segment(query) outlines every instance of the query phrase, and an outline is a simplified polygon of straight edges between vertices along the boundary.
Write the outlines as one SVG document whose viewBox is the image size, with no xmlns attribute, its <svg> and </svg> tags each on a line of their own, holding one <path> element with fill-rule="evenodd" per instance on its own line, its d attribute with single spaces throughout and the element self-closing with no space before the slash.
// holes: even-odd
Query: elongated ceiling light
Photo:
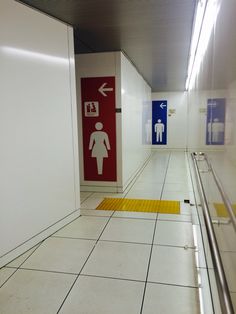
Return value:
<svg viewBox="0 0 236 314">
<path fill-rule="evenodd" d="M 219 0 L 198 0 L 197 8 L 196 9 L 194 25 L 191 42 L 187 78 L 185 86 L 186 90 L 191 89 L 193 86 L 196 77 L 199 71 L 202 60 L 207 49 L 208 43 L 210 39 L 212 31 L 216 22 L 217 17 L 220 9 Z"/>
</svg>

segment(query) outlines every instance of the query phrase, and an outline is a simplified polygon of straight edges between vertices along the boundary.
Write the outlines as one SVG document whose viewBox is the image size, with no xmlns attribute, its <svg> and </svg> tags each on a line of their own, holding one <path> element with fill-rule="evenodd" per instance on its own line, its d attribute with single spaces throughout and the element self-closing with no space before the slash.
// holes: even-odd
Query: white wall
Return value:
<svg viewBox="0 0 236 314">
<path fill-rule="evenodd" d="M 1 201 L 0 214 L 0 266 L 15 254 L 19 254 L 61 226 L 65 217 L 76 211 L 79 207 L 79 191 L 77 131 L 73 45 L 73 31 L 70 27 L 35 11 L 17 2 L 10 0 L 0 0 L 0 80 L 0 141 L 1 145 L 0 162 L 0 197 Z M 60 225 L 55 224 L 61 219 Z"/>
<path fill-rule="evenodd" d="M 125 56 L 121 53 L 121 91 L 122 97 L 121 99 L 122 115 L 121 129 L 122 133 L 122 170 L 123 186 L 126 187 L 128 183 L 132 180 L 134 176 L 150 155 L 151 150 L 149 145 L 145 144 L 144 138 L 145 128 L 145 122 L 149 116 L 151 120 L 151 90 L 149 86 L 135 68 Z"/>
<path fill-rule="evenodd" d="M 187 103 L 187 92 L 163 92 L 161 93 L 152 93 L 152 100 L 167 100 L 168 111 L 167 114 L 167 145 L 154 145 L 151 147 L 158 149 L 164 148 L 171 149 L 186 149 L 187 143 L 187 121 L 188 123 L 187 116 L 188 112 Z M 170 114 L 170 110 L 175 110 L 175 113 Z"/>
</svg>

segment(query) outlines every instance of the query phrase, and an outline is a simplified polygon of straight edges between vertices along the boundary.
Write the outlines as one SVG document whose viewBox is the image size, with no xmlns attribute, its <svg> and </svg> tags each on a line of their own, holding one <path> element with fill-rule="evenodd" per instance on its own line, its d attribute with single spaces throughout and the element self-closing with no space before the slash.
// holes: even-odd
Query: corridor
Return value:
<svg viewBox="0 0 236 314">
<path fill-rule="evenodd" d="M 193 234 L 191 205 L 186 201 L 195 202 L 189 173 L 187 156 L 185 152 L 175 151 L 159 151 L 154 153 L 141 172 L 123 194 L 81 192 L 81 216 L 55 233 L 50 237 L 0 270 L 0 294 L 1 314 L 27 313 L 52 314 L 56 313 L 103 314 L 157 314 L 200 313 L 199 295 Z M 181 215 L 136 212 L 106 211 L 95 210 L 98 205 L 105 197 L 114 197 L 144 199 L 179 200 L 181 207 Z"/>
</svg>

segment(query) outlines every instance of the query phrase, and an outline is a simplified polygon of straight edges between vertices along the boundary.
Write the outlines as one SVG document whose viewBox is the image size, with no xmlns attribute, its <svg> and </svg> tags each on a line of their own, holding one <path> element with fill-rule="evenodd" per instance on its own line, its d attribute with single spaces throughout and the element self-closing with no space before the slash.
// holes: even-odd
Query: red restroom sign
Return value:
<svg viewBox="0 0 236 314">
<path fill-rule="evenodd" d="M 115 77 L 93 77 L 91 78 L 81 78 L 82 116 L 83 142 L 84 172 L 84 180 L 93 181 L 116 181 L 117 176 L 116 171 L 116 124 L 115 101 Z"/>
</svg>

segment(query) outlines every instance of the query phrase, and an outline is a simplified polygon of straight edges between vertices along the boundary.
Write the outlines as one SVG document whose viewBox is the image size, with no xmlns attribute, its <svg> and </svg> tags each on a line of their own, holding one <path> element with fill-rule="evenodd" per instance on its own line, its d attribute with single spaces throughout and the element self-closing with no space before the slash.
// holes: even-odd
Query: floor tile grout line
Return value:
<svg viewBox="0 0 236 314">
<path fill-rule="evenodd" d="M 111 240 L 101 239 L 98 241 L 102 242 L 119 243 L 133 244 L 138 245 L 155 246 L 171 248 L 177 248 L 186 249 L 186 245 L 170 245 L 166 244 L 152 243 L 154 244 L 150 243 L 136 242 L 127 241 Z M 193 246 L 188 246 L 187 249 L 190 250 L 194 250 L 195 252 L 195 247 Z"/>
<path fill-rule="evenodd" d="M 48 239 L 51 238 L 60 238 L 57 236 L 55 236 L 56 233 L 68 225 L 76 220 L 82 216 L 80 215 L 81 216 L 77 217 L 70 222 L 68 223 L 64 226 L 59 229 L 52 234 L 50 235 L 42 241 L 41 240 L 35 249 L 21 264 L 17 267 L 15 272 L 9 277 L 7 279 L 0 287 L 1 288 L 19 269 L 24 269 L 21 267 L 32 255 L 42 244 L 44 242 Z M 78 238 L 63 237 L 63 238 L 74 239 L 78 239 Z M 97 241 L 93 239 L 92 239 L 90 240 Z M 89 240 L 91 239 L 87 239 L 85 240 Z M 83 240 L 84 239 L 79 239 L 81 240 Z M 27 252 L 26 250 L 25 254 Z M 18 259 L 20 257 L 19 255 Z M 13 259 L 12 263 L 14 261 Z M 7 266 L 6 264 L 5 268 Z"/>
<path fill-rule="evenodd" d="M 148 160 L 140 173 L 138 174 L 133 183 L 127 191 L 122 198 L 125 198 L 132 188 L 136 182 L 137 180 L 140 176 L 150 161 L 153 155 L 152 153 L 150 157 Z M 100 235 L 93 249 L 87 259 L 80 272 L 81 273 L 85 265 L 92 253 L 97 244 L 101 237 L 106 227 L 113 216 L 115 212 L 114 210 L 112 214 L 109 218 Z M 70 292 L 69 292 L 63 302 L 63 303 L 59 309 L 58 312 L 58 314 L 63 305 Z M 158 214 L 156 216 L 154 230 L 157 222 L 157 218 Z M 70 290 L 72 289 L 76 281 L 80 274 L 79 274 Z M 155 232 L 154 231 L 153 238 L 154 239 Z M 150 256 L 151 258 L 151 253 Z"/>
<path fill-rule="evenodd" d="M 152 220 L 156 220 L 157 219 L 155 218 L 149 218 L 133 217 L 123 217 L 113 216 L 112 219 L 125 219 L 123 220 L 127 219 L 132 220 L 132 219 L 148 221 Z M 169 222 L 170 224 L 173 223 L 177 223 L 175 222 L 179 223 L 190 224 L 192 225 L 192 222 L 190 221 L 173 220 L 169 219 L 159 219 L 157 218 L 158 221 L 161 222 Z M 156 214 L 159 212 L 155 213 L 155 217 L 156 215 Z M 99 215 L 98 217 L 100 217 Z M 107 215 L 106 217 L 108 217 Z"/>
<path fill-rule="evenodd" d="M 104 210 L 105 212 L 112 211 L 111 215 L 107 214 L 106 216 L 104 212 L 104 215 L 100 214 L 102 215 L 100 215 L 93 213 L 95 214 L 87 214 L 81 213 L 80 216 L 90 216 L 95 217 L 93 216 L 98 217 L 109 217 L 113 214 L 114 210 Z M 80 208 L 80 212 L 81 210 L 86 211 L 88 211 L 93 210 L 91 211 L 96 211 L 100 212 L 100 210 L 98 210 L 95 208 Z M 97 205 L 98 206 L 99 206 L 101 202 Z"/>
<path fill-rule="evenodd" d="M 82 266 L 82 267 L 76 277 L 70 288 L 64 298 L 58 310 L 57 309 L 57 314 L 59 313 L 63 306 L 66 300 L 73 288 L 81 273 L 83 268 L 84 268 L 85 265 L 95 248 L 96 247 L 96 243 L 94 243 L 94 245 L 92 249 L 86 259 Z"/>
<path fill-rule="evenodd" d="M 80 237 L 76 238 L 74 237 L 52 236 L 52 238 L 67 239 L 80 240 L 98 242 L 102 242 L 121 243 L 134 244 L 143 245 L 147 245 L 152 246 L 150 245 L 157 246 L 165 247 L 182 248 L 186 248 L 186 245 L 174 245 L 170 244 L 152 243 L 143 242 L 129 241 L 116 240 L 108 239 L 103 239 L 85 238 Z M 187 245 L 187 249 L 190 249 L 195 250 L 195 247 L 193 246 Z M 234 253 L 233 251 L 232 253 Z"/>
<path fill-rule="evenodd" d="M 153 281 L 148 281 L 148 283 L 160 285 L 163 285 L 177 287 L 186 288 L 197 289 L 197 291 L 199 287 L 197 286 L 187 285 L 170 283 Z"/>
<path fill-rule="evenodd" d="M 53 233 L 48 236 L 48 237 L 43 240 L 44 241 L 49 238 L 53 236 L 55 235 L 53 234 L 55 234 L 67 226 L 75 221 L 81 217 L 81 213 L 80 215 L 71 221 L 64 225 Z"/>
<path fill-rule="evenodd" d="M 142 220 L 148 221 L 152 220 L 152 221 L 156 219 L 154 218 L 148 218 L 134 217 L 114 216 L 111 218 L 116 219 L 118 218 L 123 219 L 127 219 Z M 88 217 L 86 216 L 99 217 L 110 217 L 108 216 L 92 215 L 83 215 L 81 216 L 85 216 Z"/>
<path fill-rule="evenodd" d="M 128 244 L 141 245 L 150 246 L 153 244 L 149 243 L 135 242 L 127 241 L 111 240 L 102 239 L 102 241 L 100 238 L 99 242 L 104 242 L 108 243 L 106 242 L 113 243 L 121 243 Z"/>
<path fill-rule="evenodd" d="M 78 237 L 80 238 L 69 237 L 57 236 L 53 236 L 53 238 L 66 239 L 81 240 L 88 241 L 92 241 L 96 243 L 97 244 L 99 242 L 103 242 L 120 243 L 134 244 L 143 245 L 149 245 L 150 247 L 151 243 L 147 243 L 137 242 L 116 240 L 100 239 L 84 238 Z"/>
<path fill-rule="evenodd" d="M 101 278 L 106 279 L 117 280 L 126 281 L 133 282 L 146 283 L 144 282 L 146 281 L 137 279 L 125 278 L 118 277 L 106 276 L 99 275 L 89 274 L 80 274 L 80 277 L 90 277 Z"/>
<path fill-rule="evenodd" d="M 162 200 L 163 192 L 164 192 L 164 188 L 166 180 L 168 169 L 171 157 L 171 151 L 169 154 L 168 162 L 167 162 L 165 174 L 162 187 L 160 195 L 160 200 Z M 157 216 L 158 218 L 158 215 Z"/>
<path fill-rule="evenodd" d="M 50 235 L 42 241 L 40 241 L 35 249 L 18 267 L 12 267 L 6 266 L 12 262 L 10 262 L 3 267 L 8 268 L 14 268 L 15 270 L 3 283 L 0 287 L 1 288 L 5 285 L 10 278 L 19 270 L 24 268 L 21 267 L 32 255 L 41 245 L 42 243 L 51 237 L 57 237 L 53 235 L 68 225 L 80 217 L 82 216 L 80 215 L 59 229 L 52 234 Z M 92 193 L 85 199 L 87 199 L 94 193 Z M 19 258 L 22 254 L 18 257 L 16 258 Z M 24 253 L 23 253 L 24 255 L 27 251 Z M 14 261 L 13 259 L 12 263 Z"/>
<path fill-rule="evenodd" d="M 80 206 L 82 204 L 91 197 L 94 193 L 95 192 L 91 192 L 87 197 L 85 197 L 84 201 L 83 199 L 81 203 L 80 201 Z"/>
<path fill-rule="evenodd" d="M 156 219 L 160 222 L 164 222 L 177 223 L 191 224 L 192 226 L 192 222 L 190 221 L 185 221 L 177 220 L 163 219 Z"/>
<path fill-rule="evenodd" d="M 56 236 L 51 236 L 51 238 L 67 239 L 80 240 L 88 241 L 92 241 L 96 243 L 97 239 L 95 238 L 86 238 L 78 237 L 62 236 L 58 236 L 54 235 Z"/>
<path fill-rule="evenodd" d="M 21 267 L 20 269 L 16 268 L 16 270 L 30 271 L 43 272 L 48 273 L 61 274 L 72 275 L 76 276 L 78 275 L 78 271 L 77 273 L 73 272 L 61 271 L 54 270 L 42 269 L 26 267 Z M 15 267 L 11 266 L 6 267 L 10 269 L 15 269 Z"/>
<path fill-rule="evenodd" d="M 158 218 L 158 214 L 157 212 L 154 228 L 152 241 L 151 248 L 149 258 L 146 277 L 144 288 L 142 300 L 140 311 L 140 314 L 142 314 L 144 303 L 146 291 L 148 281 L 148 277 L 150 268 L 152 254 L 154 241 L 155 237 L 156 230 Z M 162 189 L 160 195 L 160 201 L 161 199 L 164 187 L 166 177 L 170 160 L 171 153 L 169 153 L 169 155 L 168 162 L 167 162 L 165 174 Z"/>
<path fill-rule="evenodd" d="M 27 271 L 46 273 L 59 274 L 76 276 L 85 277 L 91 277 L 108 279 L 125 281 L 145 283 L 146 281 L 144 280 L 135 279 L 118 277 L 108 276 L 97 275 L 91 274 L 85 274 L 70 272 L 55 271 L 42 269 L 26 268 L 21 268 L 20 270 Z M 154 281 L 147 281 L 148 284 L 149 283 L 161 285 L 173 286 L 178 287 L 189 288 L 198 289 L 198 287 L 197 286 L 185 285 L 171 283 Z M 14 269 L 19 270 L 19 269 L 16 268 L 12 266 L 13 267 L 5 267 L 9 269 Z"/>
<path fill-rule="evenodd" d="M 18 268 L 13 268 L 16 270 L 3 282 L 0 286 L 0 290 L 8 281 L 18 270 Z M 11 269 L 14 267 L 4 267 L 7 268 L 11 268 Z"/>
<path fill-rule="evenodd" d="M 187 223 L 191 223 L 191 221 L 180 220 L 176 220 L 164 219 L 160 219 L 159 217 L 158 221 L 171 222 L 176 222 Z"/>
<path fill-rule="evenodd" d="M 194 250 L 195 252 L 195 247 L 193 246 L 188 246 L 188 244 L 186 249 L 186 245 L 170 245 L 166 244 L 154 243 L 153 246 L 165 247 L 172 248 L 179 248 L 183 249 L 183 248 L 187 250 Z"/>
<path fill-rule="evenodd" d="M 86 238 L 84 237 L 80 237 L 64 236 L 60 236 L 54 235 L 56 236 L 51 236 L 51 238 L 65 239 L 74 240 L 78 240 L 91 241 L 96 242 L 98 241 L 97 237 L 95 238 L 88 238 L 90 237 Z"/>
<path fill-rule="evenodd" d="M 144 302 L 146 291 L 147 283 L 149 272 L 151 261 L 152 253 L 153 249 L 153 245 L 154 241 L 156 228 L 157 224 L 157 218 L 158 214 L 157 214 L 155 222 L 153 234 L 151 247 L 149 257 L 147 270 L 145 282 L 143 293 L 142 301 L 141 305 L 140 314 L 142 314 Z"/>
<path fill-rule="evenodd" d="M 154 220 L 157 218 L 151 218 L 137 217 L 119 216 L 114 216 L 111 218 L 117 218 L 132 219 L 149 220 Z M 160 217 L 160 218 L 157 219 L 161 221 L 181 222 L 192 223 L 192 222 L 187 220 L 169 219 L 164 219 Z M 79 216 L 84 216 L 89 217 L 87 216 L 96 217 L 110 217 L 110 215 L 105 215 L 88 214 L 84 213 Z M 181 217 L 182 216 L 190 217 L 192 215 L 190 214 L 177 214 Z M 133 211 L 133 213 L 145 213 L 147 212 L 137 212 Z M 95 209 L 84 209 L 85 211 L 88 210 L 97 210 Z M 147 213 L 148 214 L 155 214 L 156 216 L 156 213 Z M 115 210 L 114 209 L 114 213 L 119 212 Z M 159 215 L 164 215 L 161 213 L 159 213 Z M 119 211 L 120 212 L 125 212 L 127 211 Z M 173 215 L 171 214 L 164 214 L 167 215 Z M 127 212 L 131 212 L 132 211 L 128 211 Z"/>
<path fill-rule="evenodd" d="M 86 259 L 80 270 L 79 274 L 76 277 L 73 283 L 65 297 L 58 310 L 57 313 L 58 314 L 61 310 L 66 300 L 73 288 L 75 284 L 83 270 L 87 262 L 92 254 L 93 250 L 94 251 L 99 240 L 102 235 L 102 234 L 105 229 L 111 218 L 114 213 L 109 217 L 109 218 L 104 227 L 99 237 L 94 244 L 93 248 L 92 249 Z"/>
<path fill-rule="evenodd" d="M 83 217 L 82 216 L 81 214 L 80 216 L 76 218 L 64 226 L 58 230 L 56 231 L 47 238 L 47 239 L 51 237 L 57 237 L 55 234 L 62 230 L 62 229 L 66 227 L 70 224 L 76 220 Z M 108 216 L 103 216 L 105 217 L 101 216 L 97 216 L 95 217 L 106 218 L 111 218 Z M 88 217 L 90 216 L 85 216 Z M 68 238 L 70 238 L 69 236 Z"/>
<path fill-rule="evenodd" d="M 145 280 L 131 279 L 118 277 L 106 276 L 90 274 L 80 274 L 80 277 L 90 277 L 101 278 L 115 280 L 119 280 L 133 282 L 145 283 Z M 147 281 L 147 283 L 150 283 L 160 285 L 171 286 L 176 287 L 189 288 L 194 289 L 198 289 L 198 287 L 197 286 L 187 285 L 176 284 L 172 283 L 152 281 Z"/>
<path fill-rule="evenodd" d="M 3 267 L 8 268 L 15 269 L 15 271 L 4 281 L 2 285 L 0 285 L 0 290 L 4 285 L 5 284 L 6 284 L 9 279 L 19 270 L 20 270 L 22 265 L 30 258 L 41 245 L 45 240 L 44 240 L 40 242 L 36 245 L 36 247 L 35 248 L 27 258 L 26 256 L 26 258 L 19 266 L 15 267 L 7 266 L 8 265 L 14 261 L 15 259 L 12 261 L 10 262 L 6 265 Z M 16 259 L 19 258 L 20 258 L 20 256 L 28 252 L 26 250 L 26 252 L 22 254 L 18 257 Z"/>
</svg>

